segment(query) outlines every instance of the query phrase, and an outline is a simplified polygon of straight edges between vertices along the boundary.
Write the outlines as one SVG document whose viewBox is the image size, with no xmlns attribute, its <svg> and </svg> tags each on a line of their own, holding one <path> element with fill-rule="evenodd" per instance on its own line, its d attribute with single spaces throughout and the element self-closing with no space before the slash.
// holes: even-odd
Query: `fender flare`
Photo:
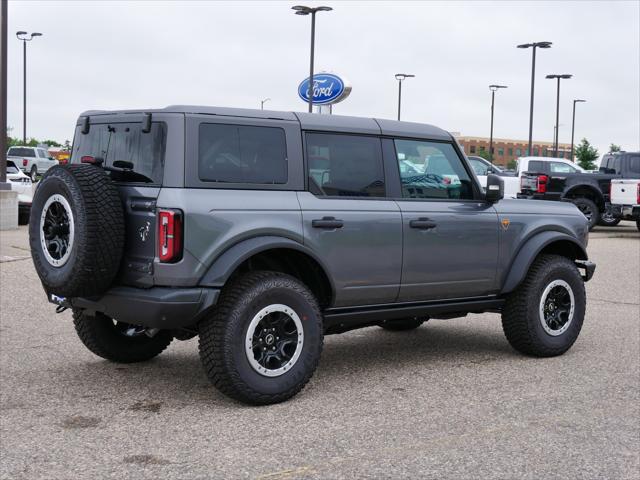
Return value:
<svg viewBox="0 0 640 480">
<path fill-rule="evenodd" d="M 585 249 L 574 237 L 557 231 L 545 231 L 535 235 L 527 240 L 517 253 L 510 267 L 509 272 L 503 284 L 501 294 L 506 294 L 512 292 L 524 279 L 532 263 L 539 253 L 547 246 L 558 241 L 568 241 L 574 245 L 579 253 L 577 260 L 589 260 Z"/>
<path fill-rule="evenodd" d="M 571 196 L 575 190 L 580 189 L 587 189 L 592 191 L 596 199 L 596 205 L 601 209 L 605 204 L 605 200 L 604 195 L 598 186 L 590 183 L 583 183 L 581 184 L 576 184 L 568 186 L 568 187 L 562 197 L 570 201 L 571 201 Z"/>
<path fill-rule="evenodd" d="M 308 248 L 302 244 L 293 240 L 284 237 L 272 236 L 258 236 L 240 241 L 229 248 L 217 257 L 209 267 L 199 282 L 199 286 L 221 288 L 236 269 L 247 259 L 261 252 L 272 249 L 291 249 L 296 250 L 309 256 L 319 264 L 330 283 L 332 296 L 335 294 L 335 286 L 332 278 L 329 274 L 329 270 L 324 262 L 320 259 Z"/>
</svg>

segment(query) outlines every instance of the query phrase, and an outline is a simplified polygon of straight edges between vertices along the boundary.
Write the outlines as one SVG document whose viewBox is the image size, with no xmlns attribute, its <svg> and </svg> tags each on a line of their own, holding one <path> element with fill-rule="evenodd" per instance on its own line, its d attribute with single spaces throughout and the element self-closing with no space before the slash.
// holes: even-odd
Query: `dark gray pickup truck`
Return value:
<svg viewBox="0 0 640 480">
<path fill-rule="evenodd" d="M 618 152 L 604 155 L 600 165 L 599 173 L 578 173 L 555 171 L 550 171 L 550 162 L 538 162 L 538 170 L 526 172 L 521 176 L 521 191 L 517 198 L 559 201 L 569 201 L 575 204 L 588 219 L 590 229 L 599 224 L 606 226 L 614 226 L 621 220 L 614 216 L 610 210 L 610 187 L 612 179 L 623 178 L 638 178 L 640 174 L 640 152 Z"/>
<path fill-rule="evenodd" d="M 185 340 L 199 335 L 199 352 L 207 374 L 217 389 L 238 400 L 254 404 L 274 403 L 290 398 L 305 386 L 318 364 L 325 335 L 371 325 L 398 332 L 416 329 L 427 320 L 460 317 L 470 313 L 501 312 L 505 337 L 516 350 L 532 356 L 554 356 L 566 352 L 579 336 L 586 309 L 585 284 L 596 268 L 587 258 L 588 223 L 573 204 L 504 200 L 501 178 L 489 174 L 485 194 L 452 135 L 436 127 L 414 123 L 330 115 L 188 106 L 143 111 L 88 111 L 77 122 L 70 165 L 52 168 L 42 179 L 35 195 L 29 230 L 33 261 L 47 295 L 59 312 L 71 307 L 76 331 L 86 347 L 97 355 L 115 362 L 143 362 L 161 353 L 173 339 Z"/>
</svg>

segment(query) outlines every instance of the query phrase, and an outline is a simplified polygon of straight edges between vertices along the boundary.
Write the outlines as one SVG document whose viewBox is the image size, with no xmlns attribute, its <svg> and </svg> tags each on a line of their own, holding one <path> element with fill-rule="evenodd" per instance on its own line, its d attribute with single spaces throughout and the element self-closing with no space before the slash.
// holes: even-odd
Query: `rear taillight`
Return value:
<svg viewBox="0 0 640 480">
<path fill-rule="evenodd" d="M 174 263 L 179 261 L 182 257 L 182 243 L 183 231 L 182 212 L 178 210 L 158 210 L 158 255 L 161 263 Z"/>
<path fill-rule="evenodd" d="M 640 183 L 638 183 L 637 188 L 637 196 L 636 200 L 637 204 L 640 204 Z"/>
<path fill-rule="evenodd" d="M 28 161 L 27 159 L 23 159 L 23 163 L 22 161 L 24 167 L 26 167 L 28 165 Z"/>
<path fill-rule="evenodd" d="M 537 185 L 537 193 L 546 193 L 547 189 L 548 176 L 546 175 L 540 175 L 538 176 Z"/>
</svg>

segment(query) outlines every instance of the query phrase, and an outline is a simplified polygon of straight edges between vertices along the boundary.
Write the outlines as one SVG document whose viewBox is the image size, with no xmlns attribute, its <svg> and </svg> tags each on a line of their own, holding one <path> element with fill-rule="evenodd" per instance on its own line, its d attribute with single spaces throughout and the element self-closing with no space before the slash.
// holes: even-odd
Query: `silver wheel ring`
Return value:
<svg viewBox="0 0 640 480">
<path fill-rule="evenodd" d="M 301 321 L 298 315 L 292 308 L 282 304 L 272 304 L 262 309 L 254 316 L 247 329 L 245 337 L 245 352 L 248 362 L 255 371 L 264 376 L 269 377 L 277 377 L 282 375 L 291 369 L 295 364 L 299 358 L 304 344 L 304 334 Z M 275 312 L 280 312 L 285 314 L 291 318 L 295 324 L 298 334 L 298 340 L 294 354 L 290 360 L 284 365 L 277 369 L 268 369 L 264 367 L 255 359 L 252 347 L 254 333 L 260 321 L 267 315 Z"/>
<path fill-rule="evenodd" d="M 74 243 L 74 219 L 71 207 L 66 198 L 59 194 L 55 194 L 48 198 L 43 207 L 40 220 L 40 231 L 39 229 L 40 240 L 43 252 L 48 263 L 53 266 L 58 268 L 63 266 L 69 259 Z M 69 240 L 67 249 L 64 255 L 59 260 L 52 257 L 49 253 L 44 234 L 44 226 L 45 218 L 49 208 L 54 202 L 56 202 L 62 205 L 69 219 Z"/>
<path fill-rule="evenodd" d="M 554 336 L 558 336 L 564 333 L 568 329 L 572 322 L 574 316 L 575 306 L 575 299 L 572 288 L 566 281 L 557 279 L 551 282 L 542 293 L 539 305 L 539 318 L 543 328 L 547 334 Z M 552 289 L 559 286 L 563 287 L 568 293 L 570 297 L 570 308 L 567 322 L 558 330 L 554 330 L 550 328 L 546 321 L 544 313 L 544 308 L 548 294 L 550 293 Z"/>
</svg>

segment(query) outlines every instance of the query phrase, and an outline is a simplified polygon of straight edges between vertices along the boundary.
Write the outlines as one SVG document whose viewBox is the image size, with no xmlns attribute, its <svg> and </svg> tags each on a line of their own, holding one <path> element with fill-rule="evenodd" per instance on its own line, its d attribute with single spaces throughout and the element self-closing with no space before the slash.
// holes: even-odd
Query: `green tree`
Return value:
<svg viewBox="0 0 640 480">
<path fill-rule="evenodd" d="M 578 146 L 575 151 L 577 162 L 582 168 L 586 170 L 591 170 L 596 168 L 595 161 L 599 155 L 598 150 L 590 144 L 586 138 L 583 138 Z"/>
<path fill-rule="evenodd" d="M 515 170 L 517 167 L 517 161 L 514 159 L 510 160 L 509 160 L 507 164 L 507 169 L 511 170 Z"/>
<path fill-rule="evenodd" d="M 54 140 L 46 139 L 48 140 L 43 140 L 41 143 L 48 145 L 50 147 L 62 147 L 62 144 Z"/>
<path fill-rule="evenodd" d="M 488 161 L 490 161 L 490 156 L 488 151 L 486 150 L 478 150 L 476 154 L 472 154 L 478 156 Z"/>
<path fill-rule="evenodd" d="M 621 147 L 618 145 L 611 143 L 609 149 L 609 153 L 619 152 L 621 151 Z"/>
</svg>

